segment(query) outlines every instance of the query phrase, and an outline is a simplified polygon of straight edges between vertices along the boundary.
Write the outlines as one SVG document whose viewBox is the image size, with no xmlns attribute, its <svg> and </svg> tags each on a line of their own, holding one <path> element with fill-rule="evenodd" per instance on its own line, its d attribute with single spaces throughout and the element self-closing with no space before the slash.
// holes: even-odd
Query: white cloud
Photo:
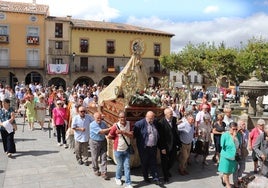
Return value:
<svg viewBox="0 0 268 188">
<path fill-rule="evenodd" d="M 190 42 L 196 44 L 204 42 L 214 42 L 217 44 L 223 42 L 228 46 L 239 46 L 241 41 L 245 43 L 254 36 L 257 37 L 263 37 L 264 39 L 268 39 L 268 15 L 263 13 L 259 13 L 246 18 L 220 18 L 209 21 L 183 22 L 174 22 L 170 20 L 163 20 L 156 17 L 144 18 L 142 19 L 133 17 L 129 17 L 126 23 L 164 31 L 175 34 L 175 35 L 171 40 L 171 47 L 172 51 L 176 51 L 180 50 Z M 71 15 L 76 18 L 103 21 L 101 20 L 110 21 L 118 17 L 121 12 L 109 6 L 109 0 L 87 1 L 83 0 L 36 0 L 36 3 L 41 4 L 49 4 L 51 16 L 62 16 Z M 22 0 L 25 2 L 34 2 L 31 0 Z M 14 2 L 19 0 L 10 0 Z M 150 0 L 143 0 L 148 1 Z"/>
<path fill-rule="evenodd" d="M 223 42 L 230 47 L 239 47 L 241 42 L 245 43 L 253 37 L 261 37 L 268 40 L 268 24 L 267 26 L 268 19 L 268 15 L 261 13 L 244 19 L 238 18 L 221 18 L 210 21 L 196 22 L 183 22 L 175 23 L 168 20 L 161 20 L 155 17 L 150 18 L 138 19 L 131 17 L 128 21 L 129 24 L 137 25 L 149 28 L 153 28 L 159 30 L 169 32 L 176 35 L 171 39 L 171 49 L 174 53 L 180 50 L 184 47 L 190 42 L 194 44 L 204 43 L 211 42 L 209 43 L 215 42 L 215 44 L 219 44 Z"/>
<path fill-rule="evenodd" d="M 204 10 L 203 12 L 207 14 L 214 13 L 219 11 L 219 7 L 217 6 L 216 6 L 210 5 L 212 6 L 207 6 Z"/>
<path fill-rule="evenodd" d="M 268 1 L 266 0 L 264 1 L 263 2 L 264 5 L 268 5 Z"/>
<path fill-rule="evenodd" d="M 51 17 L 52 16 L 61 16 L 66 17 L 64 16 L 70 15 L 74 17 L 74 18 L 87 19 L 98 21 L 109 21 L 118 17 L 120 12 L 116 9 L 110 7 L 109 4 L 109 0 L 99 0 L 95 1 L 91 0 L 88 1 L 82 0 L 36 0 L 37 5 L 38 4 L 42 4 L 49 5 L 49 9 Z M 34 1 L 32 0 L 21 0 L 21 2 L 25 2 L 30 3 Z M 17 2 L 20 0 L 8 0 Z"/>
</svg>

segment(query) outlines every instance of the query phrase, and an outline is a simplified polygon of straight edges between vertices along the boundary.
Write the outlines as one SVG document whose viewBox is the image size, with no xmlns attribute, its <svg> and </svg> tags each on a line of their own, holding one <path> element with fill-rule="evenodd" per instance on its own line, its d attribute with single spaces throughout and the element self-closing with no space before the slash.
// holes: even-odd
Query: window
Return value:
<svg viewBox="0 0 268 188">
<path fill-rule="evenodd" d="M 81 57 L 80 60 L 80 71 L 88 71 L 88 58 L 86 57 Z"/>
<path fill-rule="evenodd" d="M 175 77 L 174 75 L 172 80 L 175 82 L 176 82 L 176 75 Z"/>
<path fill-rule="evenodd" d="M 8 30 L 8 26 L 4 25 L 0 25 L 0 43 L 8 43 L 9 41 L 9 39 L 8 32 L 9 34 Z"/>
<path fill-rule="evenodd" d="M 113 68 L 114 66 L 114 58 L 107 58 L 107 68 Z"/>
<path fill-rule="evenodd" d="M 107 58 L 107 71 L 110 72 L 115 72 L 114 63 L 114 58 Z"/>
<path fill-rule="evenodd" d="M 4 25 L 0 25 L 0 35 L 8 35 L 8 26 Z"/>
<path fill-rule="evenodd" d="M 0 12 L 0 20 L 5 20 L 6 18 L 6 14 L 2 12 Z"/>
<path fill-rule="evenodd" d="M 63 49 L 63 42 L 61 41 L 56 41 L 55 44 L 55 49 Z"/>
<path fill-rule="evenodd" d="M 63 36 L 63 24 L 61 23 L 55 23 L 55 37 L 58 38 L 62 38 Z"/>
<path fill-rule="evenodd" d="M 114 41 L 107 41 L 106 46 L 107 50 L 106 50 L 108 54 L 113 54 L 115 51 Z"/>
<path fill-rule="evenodd" d="M 2 48 L 0 48 L 0 59 L 1 65 L 0 66 L 9 66 L 9 53 L 8 49 Z"/>
<path fill-rule="evenodd" d="M 38 27 L 30 26 L 29 28 L 28 26 L 27 35 L 28 36 L 39 36 L 39 28 Z"/>
<path fill-rule="evenodd" d="M 194 83 L 198 83 L 198 78 L 196 74 L 194 77 Z"/>
<path fill-rule="evenodd" d="M 39 51 L 38 49 L 27 49 L 27 65 L 31 67 L 38 67 L 40 62 Z"/>
<path fill-rule="evenodd" d="M 156 59 L 154 61 L 154 73 L 159 73 L 160 71 L 160 61 Z"/>
<path fill-rule="evenodd" d="M 192 83 L 191 75 L 188 75 L 188 79 L 189 83 Z"/>
<path fill-rule="evenodd" d="M 88 40 L 86 39 L 80 39 L 80 52 L 85 53 L 89 52 L 88 51 L 89 43 L 88 45 Z"/>
<path fill-rule="evenodd" d="M 160 56 L 161 52 L 161 48 L 160 44 L 154 44 L 154 56 Z"/>
<path fill-rule="evenodd" d="M 39 27 L 29 26 L 27 30 L 27 44 L 39 44 Z"/>
<path fill-rule="evenodd" d="M 53 59 L 53 64 L 63 64 L 63 59 L 61 58 L 57 58 Z"/>
</svg>

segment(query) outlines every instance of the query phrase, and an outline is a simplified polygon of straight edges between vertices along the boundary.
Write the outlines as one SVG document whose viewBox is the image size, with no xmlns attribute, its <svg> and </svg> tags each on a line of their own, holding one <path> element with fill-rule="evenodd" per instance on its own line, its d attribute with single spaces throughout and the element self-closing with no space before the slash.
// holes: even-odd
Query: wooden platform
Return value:
<svg viewBox="0 0 268 188">
<path fill-rule="evenodd" d="M 138 121 L 145 117 L 145 116 L 148 111 L 152 111 L 156 114 L 156 118 L 160 118 L 164 116 L 164 109 L 160 107 L 151 106 L 142 107 L 144 106 L 131 106 L 125 107 L 124 101 L 121 97 L 117 99 L 112 101 L 105 101 L 103 106 L 101 108 L 91 107 L 88 108 L 89 114 L 93 115 L 97 111 L 101 112 L 104 116 L 104 120 L 107 124 L 108 126 L 112 126 L 114 123 L 118 121 L 118 116 L 119 112 L 124 111 L 126 115 L 126 119 L 130 122 L 131 127 L 133 127 L 136 121 Z M 138 167 L 140 164 L 136 143 L 135 139 L 131 139 L 131 143 L 133 146 L 135 150 L 135 154 L 131 155 L 130 166 L 133 167 Z M 110 157 L 116 162 L 114 157 L 113 150 L 113 141 L 109 139 L 108 144 L 108 156 Z"/>
</svg>

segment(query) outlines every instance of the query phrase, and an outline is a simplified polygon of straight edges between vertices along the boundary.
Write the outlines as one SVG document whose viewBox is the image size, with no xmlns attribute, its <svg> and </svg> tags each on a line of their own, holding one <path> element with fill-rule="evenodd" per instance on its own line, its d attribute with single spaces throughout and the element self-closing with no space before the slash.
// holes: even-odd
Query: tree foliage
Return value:
<svg viewBox="0 0 268 188">
<path fill-rule="evenodd" d="M 268 42 L 260 38 L 261 39 L 251 38 L 246 45 L 241 44 L 241 48 L 233 48 L 227 47 L 223 42 L 217 46 L 213 43 L 203 43 L 195 45 L 191 43 L 187 44 L 181 51 L 160 57 L 160 62 L 162 66 L 168 69 L 176 72 L 180 72 L 184 75 L 186 84 L 190 89 L 190 81 L 188 78 L 189 73 L 192 71 L 196 71 L 208 80 L 211 84 L 220 85 L 220 81 L 223 76 L 227 77 L 230 82 L 238 84 L 244 80 L 249 78 L 251 73 L 256 69 L 257 76 L 263 81 L 268 79 L 267 73 L 268 69 Z"/>
</svg>

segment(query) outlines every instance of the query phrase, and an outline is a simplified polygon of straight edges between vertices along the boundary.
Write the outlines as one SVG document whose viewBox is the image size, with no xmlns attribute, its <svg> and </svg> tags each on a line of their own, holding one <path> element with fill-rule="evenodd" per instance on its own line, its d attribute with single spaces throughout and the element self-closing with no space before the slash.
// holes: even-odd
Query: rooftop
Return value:
<svg viewBox="0 0 268 188">
<path fill-rule="evenodd" d="M 175 35 L 174 34 L 157 30 L 147 28 L 131 25 L 126 24 L 109 22 L 101 21 L 93 21 L 77 19 L 71 19 L 72 24 L 73 22 L 73 27 L 76 28 L 86 28 L 93 29 L 110 30 L 128 32 L 149 33 L 151 34 L 164 35 L 171 37 Z"/>
<path fill-rule="evenodd" d="M 5 12 L 13 12 L 22 13 L 37 14 L 48 15 L 49 13 L 49 7 L 48 5 L 44 5 L 32 3 L 13 2 L 4 1 L 0 1 L 0 11 Z"/>
</svg>

